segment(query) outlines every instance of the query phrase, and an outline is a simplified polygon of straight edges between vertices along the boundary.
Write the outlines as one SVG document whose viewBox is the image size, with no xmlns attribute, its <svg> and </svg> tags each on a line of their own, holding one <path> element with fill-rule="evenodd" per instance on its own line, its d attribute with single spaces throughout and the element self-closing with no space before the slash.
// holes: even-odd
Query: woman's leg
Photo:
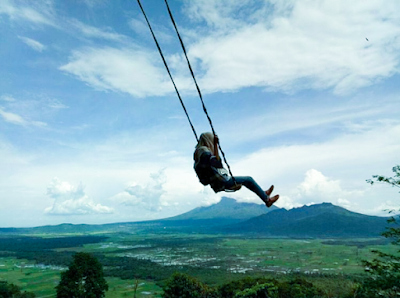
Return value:
<svg viewBox="0 0 400 298">
<path fill-rule="evenodd" d="M 266 207 L 270 207 L 279 199 L 279 195 L 276 195 L 271 198 L 270 199 L 270 195 L 273 189 L 272 185 L 268 191 L 264 191 L 256 182 L 252 177 L 248 176 L 235 176 L 233 180 L 232 178 L 226 182 L 226 188 L 230 188 L 234 186 L 236 184 L 235 183 L 244 185 L 247 188 L 252 191 L 259 196 L 262 201 L 268 206 Z"/>
<path fill-rule="evenodd" d="M 265 192 L 256 182 L 252 177 L 248 176 L 235 176 L 234 178 L 237 184 L 241 184 L 245 186 L 247 188 L 252 191 L 256 194 L 265 202 L 267 202 L 268 198 L 269 198 Z M 235 183 L 233 179 L 231 178 L 232 179 L 228 180 L 226 184 L 227 188 L 233 187 Z"/>
</svg>

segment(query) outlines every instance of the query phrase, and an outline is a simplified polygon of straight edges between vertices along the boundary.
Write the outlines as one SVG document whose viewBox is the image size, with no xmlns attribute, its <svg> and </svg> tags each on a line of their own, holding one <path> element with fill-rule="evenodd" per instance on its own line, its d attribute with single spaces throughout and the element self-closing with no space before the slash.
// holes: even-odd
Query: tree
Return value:
<svg viewBox="0 0 400 298">
<path fill-rule="evenodd" d="M 28 292 L 21 292 L 21 289 L 17 286 L 11 283 L 11 284 L 5 281 L 0 281 L 0 298 L 11 298 L 9 297 L 16 298 L 31 298 L 36 297 L 35 294 Z"/>
<path fill-rule="evenodd" d="M 179 273 L 174 273 L 168 280 L 163 290 L 164 290 L 163 297 L 166 298 L 213 298 L 218 297 L 218 292 L 214 289 L 209 287 L 196 279 L 185 274 Z"/>
<path fill-rule="evenodd" d="M 60 282 L 56 288 L 57 292 L 57 298 L 100 298 L 105 296 L 105 291 L 109 290 L 107 283 L 104 277 L 103 268 L 99 261 L 94 257 L 87 253 L 76 253 L 74 258 L 67 271 L 62 273 Z"/>
<path fill-rule="evenodd" d="M 323 291 L 309 282 L 302 278 L 296 278 L 296 279 L 285 281 L 279 284 L 278 291 L 278 297 L 281 298 L 291 297 L 292 298 L 299 298 L 308 297 L 306 298 L 323 297 Z"/>
<path fill-rule="evenodd" d="M 278 298 L 278 288 L 272 283 L 267 283 L 263 284 L 260 284 L 236 293 L 234 297 L 235 298 Z"/>
<path fill-rule="evenodd" d="M 359 290 L 357 297 L 400 297 L 400 237 L 399 217 L 392 217 L 387 221 L 393 224 L 390 228 L 382 234 L 385 237 L 391 239 L 393 244 L 399 247 L 397 254 L 390 254 L 375 250 L 373 251 L 376 256 L 372 261 L 363 261 L 369 276 L 363 283 Z M 391 185 L 391 186 L 400 188 L 400 166 L 398 165 L 391 170 L 395 173 L 393 177 L 387 177 L 379 175 L 374 175 L 372 179 L 366 181 L 372 185 L 377 182 Z"/>
</svg>

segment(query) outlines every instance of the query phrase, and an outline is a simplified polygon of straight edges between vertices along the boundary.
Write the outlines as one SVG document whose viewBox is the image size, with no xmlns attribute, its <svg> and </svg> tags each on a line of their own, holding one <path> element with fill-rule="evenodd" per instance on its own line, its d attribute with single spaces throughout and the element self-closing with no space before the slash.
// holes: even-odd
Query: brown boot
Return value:
<svg viewBox="0 0 400 298">
<path fill-rule="evenodd" d="M 265 192 L 268 197 L 270 196 L 274 188 L 274 185 L 270 185 L 272 186 L 266 191 Z"/>
<path fill-rule="evenodd" d="M 271 197 L 267 200 L 266 205 L 268 208 L 272 206 L 279 198 L 279 195 L 274 195 L 276 196 Z"/>
</svg>

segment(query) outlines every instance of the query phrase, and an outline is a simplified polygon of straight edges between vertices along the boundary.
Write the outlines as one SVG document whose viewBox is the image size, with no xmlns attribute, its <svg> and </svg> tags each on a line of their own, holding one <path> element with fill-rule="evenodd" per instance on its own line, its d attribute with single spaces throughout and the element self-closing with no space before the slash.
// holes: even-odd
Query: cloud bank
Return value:
<svg viewBox="0 0 400 298">
<path fill-rule="evenodd" d="M 58 215 L 76 215 L 99 214 L 108 214 L 113 213 L 113 209 L 109 207 L 97 204 L 85 194 L 84 187 L 81 183 L 76 187 L 72 185 L 67 182 L 59 180 L 58 178 L 54 178 L 50 185 L 48 186 L 47 190 L 47 194 L 50 198 L 54 199 L 54 204 L 50 207 L 46 208 L 44 212 L 47 214 Z"/>
<path fill-rule="evenodd" d="M 166 177 L 163 170 L 161 170 L 157 173 L 150 174 L 151 179 L 149 183 L 143 186 L 135 183 L 129 186 L 122 192 L 112 197 L 112 200 L 123 206 L 135 206 L 143 208 L 149 211 L 154 212 L 161 211 L 162 207 L 161 197 L 166 193 L 163 187 L 166 181 Z"/>
<path fill-rule="evenodd" d="M 350 6 L 346 1 L 308 1 L 304 0 L 284 2 L 272 1 L 259 2 L 247 1 L 228 1 L 191 1 L 186 4 L 186 17 L 194 24 L 207 25 L 193 29 L 185 28 L 185 24 L 178 24 L 183 30 L 187 48 L 201 87 L 204 92 L 230 92 L 247 87 L 260 87 L 275 91 L 292 92 L 305 89 L 331 89 L 338 94 L 345 94 L 375 83 L 399 72 L 400 54 L 400 17 L 395 12 L 400 10 L 400 3 L 396 1 L 387 1 L 384 6 L 380 1 L 357 1 Z M 163 95 L 173 90 L 154 46 L 150 49 L 112 48 L 94 48 L 77 50 L 71 55 L 69 63 L 60 68 L 72 75 L 98 89 L 125 92 L 138 97 Z M 186 64 L 180 51 L 166 56 L 175 71 L 174 76 L 181 81 L 180 89 L 194 91 L 193 86 L 184 79 L 188 76 Z M 128 22 L 136 31 L 145 29 L 142 23 L 137 20 Z M 91 28 L 89 32 L 97 32 L 95 28 Z"/>
<path fill-rule="evenodd" d="M 140 48 L 121 49 L 106 47 L 102 48 L 87 48 L 75 51 L 70 59 L 70 62 L 59 69 L 74 75 L 89 85 L 97 89 L 118 92 L 125 92 L 138 97 L 143 97 L 149 95 L 153 95 L 160 96 L 172 90 L 169 80 L 163 69 L 157 66 L 158 62 L 157 57 Z"/>
<path fill-rule="evenodd" d="M 55 20 L 53 8 L 52 1 L 18 1 L 2 0 L 0 3 L 0 15 L 6 15 L 13 21 L 24 21 L 29 22 L 33 24 L 40 25 L 45 25 L 50 26 L 57 27 Z"/>
</svg>

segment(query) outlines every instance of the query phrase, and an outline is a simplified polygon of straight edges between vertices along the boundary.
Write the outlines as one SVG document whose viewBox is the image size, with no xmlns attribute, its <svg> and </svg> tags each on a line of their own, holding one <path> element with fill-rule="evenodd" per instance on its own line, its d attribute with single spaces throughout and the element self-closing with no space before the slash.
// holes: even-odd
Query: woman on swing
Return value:
<svg viewBox="0 0 400 298">
<path fill-rule="evenodd" d="M 194 162 L 195 160 L 194 168 L 202 184 L 206 185 L 210 184 L 211 188 L 216 192 L 227 190 L 234 191 L 240 189 L 240 186 L 243 185 L 250 190 L 259 196 L 261 200 L 265 203 L 267 207 L 271 207 L 279 198 L 279 194 L 272 197 L 270 196 L 274 188 L 273 184 L 267 191 L 262 190 L 260 186 L 256 183 L 252 177 L 248 176 L 240 176 L 230 177 L 225 169 L 224 169 L 219 156 L 218 144 L 219 140 L 218 136 L 209 132 L 201 133 L 194 155 Z"/>
</svg>

